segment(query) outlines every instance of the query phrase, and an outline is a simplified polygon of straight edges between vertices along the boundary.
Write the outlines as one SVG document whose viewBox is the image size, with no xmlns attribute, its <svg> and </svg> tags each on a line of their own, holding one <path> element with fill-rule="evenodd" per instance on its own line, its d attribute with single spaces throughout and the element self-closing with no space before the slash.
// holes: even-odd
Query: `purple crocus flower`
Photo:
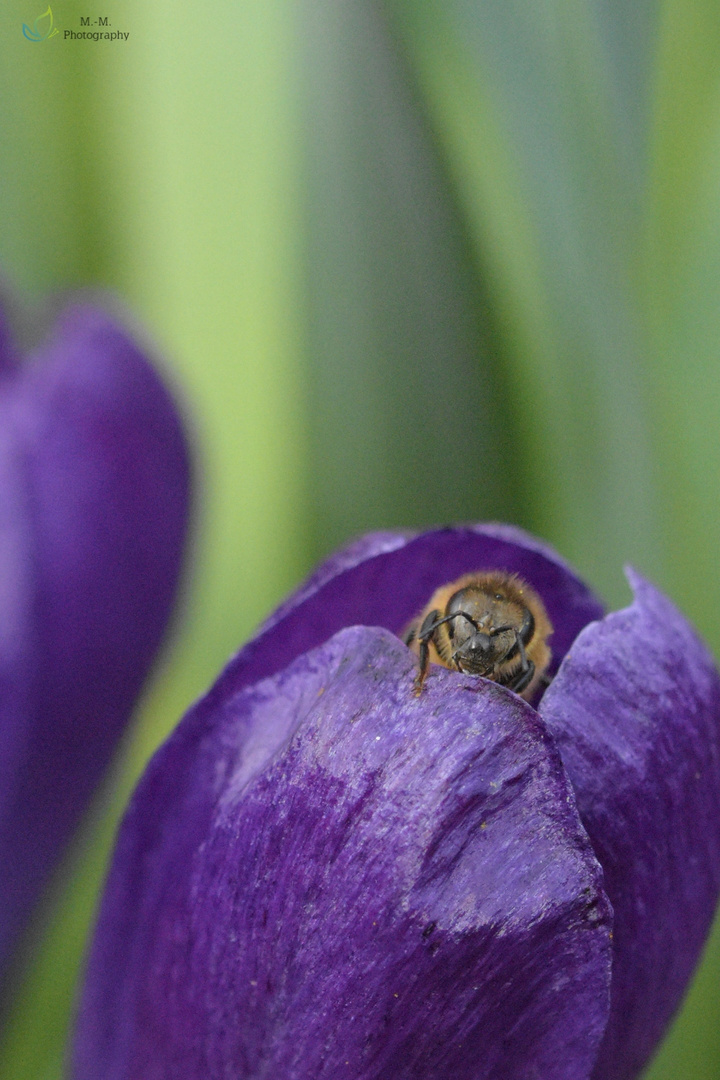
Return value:
<svg viewBox="0 0 720 1080">
<path fill-rule="evenodd" d="M 158 377 L 136 345 L 108 315 L 85 303 L 66 309 L 46 343 L 22 363 L 3 324 L 0 339 L 0 970 L 4 969 L 30 911 L 105 770 L 149 670 L 168 620 L 177 583 L 188 514 L 188 454 L 178 415 Z"/>
<path fill-rule="evenodd" d="M 711 922 L 720 880 L 720 681 L 707 650 L 670 602 L 633 573 L 633 606 L 606 617 L 590 591 L 551 550 L 519 531 L 499 525 L 369 536 L 331 559 L 269 619 L 151 761 L 121 828 L 89 961 L 74 1051 L 74 1080 L 197 1080 L 446 1080 L 623 1080 L 638 1076 L 676 1009 Z M 554 626 L 552 683 L 536 709 L 496 683 L 434 666 L 419 697 L 412 692 L 417 660 L 396 636 L 442 584 L 476 569 L 515 571 L 538 590 Z"/>
</svg>

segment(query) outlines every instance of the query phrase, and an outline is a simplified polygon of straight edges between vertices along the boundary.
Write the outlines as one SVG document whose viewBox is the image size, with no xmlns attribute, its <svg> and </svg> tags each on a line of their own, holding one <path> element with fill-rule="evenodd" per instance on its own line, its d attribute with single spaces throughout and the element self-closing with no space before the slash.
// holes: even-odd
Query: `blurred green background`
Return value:
<svg viewBox="0 0 720 1080">
<path fill-rule="evenodd" d="M 369 528 L 487 519 L 515 521 L 552 541 L 613 606 L 628 598 L 620 567 L 629 560 L 660 584 L 720 649 L 720 584 L 717 571 L 720 480 L 720 13 L 716 4 L 683 0 L 386 0 L 222 0 L 212 5 L 107 0 L 97 9 L 68 0 L 52 4 L 58 36 L 37 44 L 22 37 L 47 0 L 8 0 L 0 14 L 0 261 L 13 284 L 33 299 L 77 285 L 101 285 L 119 294 L 148 330 L 186 406 L 195 434 L 201 480 L 192 565 L 175 633 L 115 770 L 36 920 L 34 943 L 0 1048 L 0 1076 L 13 1080 L 59 1080 L 74 982 L 117 817 L 145 759 L 263 616 L 329 549 Z M 716 935 L 683 1012 L 648 1075 L 652 1080 L 709 1080 L 720 1077 L 720 935 Z M 80 17 L 106 17 L 127 42 L 67 41 L 64 29 L 80 30 Z"/>
</svg>

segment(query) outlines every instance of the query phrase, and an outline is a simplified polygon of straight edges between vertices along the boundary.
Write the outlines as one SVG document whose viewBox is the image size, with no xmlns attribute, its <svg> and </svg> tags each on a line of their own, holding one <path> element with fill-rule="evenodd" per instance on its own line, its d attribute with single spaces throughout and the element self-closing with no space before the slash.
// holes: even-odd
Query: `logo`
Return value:
<svg viewBox="0 0 720 1080">
<path fill-rule="evenodd" d="M 35 19 L 32 29 L 23 23 L 23 35 L 29 40 L 35 42 L 45 41 L 59 33 L 58 29 L 54 27 L 53 15 L 50 5 L 46 11 Z"/>
</svg>

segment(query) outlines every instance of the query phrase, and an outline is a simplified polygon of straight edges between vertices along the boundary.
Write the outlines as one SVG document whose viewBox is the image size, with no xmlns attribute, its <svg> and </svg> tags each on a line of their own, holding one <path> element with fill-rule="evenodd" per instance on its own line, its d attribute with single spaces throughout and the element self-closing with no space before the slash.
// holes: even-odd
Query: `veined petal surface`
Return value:
<svg viewBox="0 0 720 1080">
<path fill-rule="evenodd" d="M 720 678 L 707 648 L 670 600 L 632 571 L 628 575 L 636 596 L 633 605 L 587 627 L 579 636 L 540 705 L 540 712 L 557 742 L 576 794 L 581 817 L 605 872 L 606 888 L 615 910 L 612 1004 L 608 1027 L 593 1080 L 630 1080 L 641 1073 L 679 1004 L 710 928 L 720 889 Z"/>
<path fill-rule="evenodd" d="M 245 686 L 241 668 L 233 685 L 230 669 L 155 756 L 131 804 L 119 837 L 90 961 L 76 1043 L 75 1080 L 148 1080 L 152 1077 L 309 1080 L 345 1076 L 358 1080 L 437 1080 L 582 1080 L 589 1076 L 605 1024 L 610 974 L 610 907 L 558 753 L 535 711 L 498 685 L 440 670 L 419 699 L 412 692 L 415 662 L 408 650 L 386 630 L 354 626 L 270 678 Z"/>
</svg>

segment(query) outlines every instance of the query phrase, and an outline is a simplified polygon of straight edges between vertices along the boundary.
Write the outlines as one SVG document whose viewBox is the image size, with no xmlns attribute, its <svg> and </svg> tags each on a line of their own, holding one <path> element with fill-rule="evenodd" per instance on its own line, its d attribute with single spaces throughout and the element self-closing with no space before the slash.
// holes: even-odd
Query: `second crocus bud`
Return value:
<svg viewBox="0 0 720 1080">
<path fill-rule="evenodd" d="M 5 331 L 0 352 L 0 882 L 0 974 L 7 963 L 32 908 L 105 771 L 157 653 L 171 613 L 179 578 L 189 516 L 189 455 L 177 408 L 145 354 L 111 316 L 84 303 L 65 310 L 46 342 L 31 355 L 21 358 Z"/>
</svg>

